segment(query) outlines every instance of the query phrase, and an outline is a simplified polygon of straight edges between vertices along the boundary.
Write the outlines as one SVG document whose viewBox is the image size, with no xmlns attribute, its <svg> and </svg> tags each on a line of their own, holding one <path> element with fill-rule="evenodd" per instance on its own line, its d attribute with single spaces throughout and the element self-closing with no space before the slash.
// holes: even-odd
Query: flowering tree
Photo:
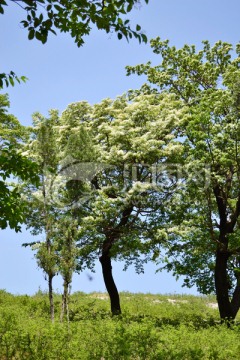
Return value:
<svg viewBox="0 0 240 360">
<path fill-rule="evenodd" d="M 174 95 L 159 95 L 139 96 L 132 94 L 130 98 L 125 95 L 113 100 L 107 99 L 91 107 L 85 102 L 71 104 L 63 114 L 60 121 L 60 141 L 65 156 L 70 154 L 73 158 L 81 161 L 78 168 L 81 172 L 71 184 L 75 200 L 76 212 L 81 211 L 83 215 L 80 220 L 81 234 L 81 247 L 83 252 L 94 259 L 100 255 L 104 281 L 111 300 L 111 309 L 113 314 L 119 314 L 121 310 L 118 291 L 113 278 L 111 259 L 124 259 L 127 265 L 134 262 L 139 273 L 143 270 L 142 266 L 147 257 L 141 259 L 141 254 L 146 254 L 151 251 L 148 243 L 150 238 L 158 239 L 154 247 L 154 251 L 160 246 L 164 236 L 160 231 L 156 231 L 156 221 L 158 221 L 158 230 L 164 214 L 164 206 L 168 203 L 175 184 L 162 184 L 162 165 L 177 161 L 183 145 L 176 139 L 178 126 L 184 114 L 181 108 L 181 104 Z M 81 197 L 85 192 L 85 197 Z"/>
<path fill-rule="evenodd" d="M 216 292 L 221 319 L 234 319 L 239 309 L 240 303 L 240 253 L 239 238 L 240 192 L 239 188 L 240 174 L 240 157 L 239 153 L 240 139 L 240 123 L 239 119 L 240 111 L 239 91 L 240 77 L 240 47 L 238 43 L 234 50 L 232 45 L 219 41 L 212 48 L 207 40 L 203 42 L 203 49 L 197 52 L 194 46 L 185 45 L 182 49 L 178 50 L 174 47 L 170 47 L 168 41 L 162 41 L 158 38 L 151 41 L 153 52 L 161 56 L 161 63 L 154 67 L 149 63 L 128 68 L 128 74 L 146 74 L 150 85 L 143 87 L 142 91 L 173 93 L 188 109 L 188 114 L 181 127 L 184 147 L 184 162 L 187 166 L 188 173 L 183 176 L 183 185 L 181 190 L 176 193 L 169 219 L 171 226 L 169 230 L 169 263 L 166 268 L 174 271 L 177 276 L 181 274 L 186 275 L 185 285 L 190 286 L 195 284 L 202 293 Z"/>
</svg>

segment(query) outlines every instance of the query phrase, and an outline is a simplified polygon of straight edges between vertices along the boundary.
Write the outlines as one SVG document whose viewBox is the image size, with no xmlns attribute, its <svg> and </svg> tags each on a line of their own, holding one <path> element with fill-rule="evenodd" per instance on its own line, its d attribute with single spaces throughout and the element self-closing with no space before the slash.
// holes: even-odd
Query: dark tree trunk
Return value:
<svg viewBox="0 0 240 360">
<path fill-rule="evenodd" d="M 234 291 L 231 303 L 233 313 L 233 317 L 235 318 L 239 310 L 240 306 L 240 286 L 238 282 Z"/>
<path fill-rule="evenodd" d="M 105 285 L 108 292 L 110 298 L 111 308 L 112 315 L 117 315 L 121 314 L 120 300 L 118 291 L 113 278 L 112 271 L 111 259 L 108 253 L 103 253 L 99 260 L 100 260 L 102 267 L 103 276 Z"/>
<path fill-rule="evenodd" d="M 217 204 L 220 222 L 219 227 L 220 232 L 219 237 L 219 244 L 216 252 L 215 275 L 215 284 L 218 306 L 221 319 L 224 323 L 226 321 L 229 323 L 233 321 L 236 315 L 233 309 L 235 307 L 236 309 L 235 300 L 238 297 L 238 291 L 236 286 L 236 294 L 231 303 L 229 294 L 230 286 L 228 275 L 228 260 L 231 254 L 228 249 L 228 235 L 234 231 L 234 227 L 236 223 L 237 215 L 238 211 L 234 213 L 234 216 L 231 216 L 231 222 L 228 221 L 227 210 L 227 205 L 228 191 L 230 190 L 232 178 L 233 173 L 231 172 L 227 178 L 227 183 L 226 181 L 227 189 L 226 187 L 227 193 L 218 183 L 213 189 Z"/>
<path fill-rule="evenodd" d="M 218 249 L 216 253 L 215 277 L 215 283 L 217 299 L 219 310 L 220 316 L 223 321 L 231 321 L 233 320 L 235 316 L 232 305 L 230 301 L 229 294 L 229 283 L 227 273 L 227 263 L 229 256 L 229 255 L 228 251 L 224 250 Z"/>
<path fill-rule="evenodd" d="M 111 308 L 112 315 L 117 315 L 121 314 L 120 300 L 118 291 L 113 278 L 112 271 L 111 259 L 110 250 L 114 242 L 116 242 L 122 236 L 123 230 L 126 225 L 133 210 L 133 205 L 132 205 L 123 210 L 121 215 L 121 219 L 116 227 L 111 229 L 111 231 L 106 231 L 105 234 L 106 237 L 102 247 L 102 254 L 99 260 L 100 260 L 102 267 L 103 276 L 106 288 L 108 292 L 110 298 Z"/>
<path fill-rule="evenodd" d="M 48 283 L 49 295 L 50 309 L 50 313 L 51 321 L 54 322 L 54 307 L 53 292 L 53 288 L 52 284 L 54 275 L 50 275 L 52 274 L 48 275 Z"/>
</svg>

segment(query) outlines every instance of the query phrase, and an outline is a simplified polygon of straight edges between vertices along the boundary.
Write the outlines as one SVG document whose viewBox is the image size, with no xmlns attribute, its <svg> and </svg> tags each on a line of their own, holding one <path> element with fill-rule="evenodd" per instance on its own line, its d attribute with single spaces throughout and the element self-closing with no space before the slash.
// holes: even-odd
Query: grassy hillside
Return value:
<svg viewBox="0 0 240 360">
<path fill-rule="evenodd" d="M 121 293 L 123 316 L 111 317 L 109 309 L 109 301 L 106 294 L 96 293 L 88 294 L 76 293 L 71 296 L 69 322 L 60 323 L 61 295 L 55 295 L 56 319 L 54 324 L 50 323 L 48 309 L 48 295 L 40 292 L 33 296 L 15 296 L 0 290 L 0 360 L 7 359 L 55 360 L 94 359 L 104 360 L 139 359 L 189 360 L 220 359 L 227 360 L 240 358 L 240 328 L 237 324 L 230 329 L 219 323 L 219 317 L 214 297 L 204 297 Z"/>
</svg>

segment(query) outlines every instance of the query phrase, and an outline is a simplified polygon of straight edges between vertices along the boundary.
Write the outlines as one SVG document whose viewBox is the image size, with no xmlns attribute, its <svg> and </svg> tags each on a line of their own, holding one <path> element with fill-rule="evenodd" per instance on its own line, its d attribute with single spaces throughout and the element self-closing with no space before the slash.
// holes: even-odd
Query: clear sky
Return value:
<svg viewBox="0 0 240 360">
<path fill-rule="evenodd" d="M 150 60 L 156 65 L 160 61 L 159 56 L 153 54 L 149 45 L 138 44 L 137 40 L 133 40 L 128 43 L 124 40 L 119 41 L 115 34 L 108 35 L 101 31 L 94 30 L 86 39 L 85 46 L 78 48 L 69 34 L 51 35 L 47 44 L 43 45 L 36 40 L 28 41 L 26 32 L 19 23 L 24 17 L 23 11 L 16 4 L 10 4 L 4 15 L 0 15 L 0 72 L 8 72 L 12 69 L 16 74 L 28 76 L 29 80 L 26 84 L 18 85 L 5 91 L 9 93 L 11 104 L 10 112 L 16 116 L 24 125 L 30 125 L 32 112 L 38 111 L 47 116 L 49 109 L 59 109 L 61 113 L 71 102 L 86 100 L 93 104 L 107 97 L 114 98 L 127 90 L 140 87 L 145 79 L 137 76 L 126 77 L 125 66 L 144 63 Z M 159 36 L 163 39 L 170 39 L 170 44 L 180 47 L 186 43 L 195 44 L 200 49 L 202 40 L 208 40 L 213 44 L 219 40 L 237 44 L 240 40 L 239 22 L 240 6 L 240 0 L 149 0 L 149 5 L 143 4 L 140 9 L 135 9 L 131 15 L 132 24 L 139 23 L 149 39 Z M 13 293 L 26 294 L 33 294 L 40 288 L 45 291 L 47 285 L 41 270 L 38 270 L 32 250 L 20 247 L 22 242 L 33 241 L 29 232 L 23 230 L 21 234 L 16 234 L 9 230 L 0 231 L 0 288 Z M 148 292 L 157 293 L 189 293 L 196 294 L 196 289 L 181 288 L 182 280 L 177 281 L 169 274 L 163 273 L 155 274 L 156 266 L 148 264 L 144 275 L 135 275 L 134 268 L 122 273 L 123 264 L 114 264 L 114 274 L 117 285 L 120 291 Z M 96 272 L 93 276 L 93 281 L 88 281 L 87 272 L 74 277 L 72 291 L 105 291 L 100 267 L 97 263 Z M 61 291 L 61 279 L 55 279 L 55 290 Z"/>
</svg>

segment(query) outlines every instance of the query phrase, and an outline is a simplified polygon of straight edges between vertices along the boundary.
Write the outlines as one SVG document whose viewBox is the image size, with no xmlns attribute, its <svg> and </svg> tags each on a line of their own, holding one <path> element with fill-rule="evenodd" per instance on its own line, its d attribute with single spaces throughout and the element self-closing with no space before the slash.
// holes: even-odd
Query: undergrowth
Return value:
<svg viewBox="0 0 240 360">
<path fill-rule="evenodd" d="M 34 360 L 74 360 L 97 359 L 102 360 L 141 359 L 172 360 L 239 359 L 240 347 L 240 329 L 238 322 L 230 328 L 220 324 L 218 311 L 213 297 L 204 297 L 121 293 L 122 315 L 112 317 L 109 310 L 109 301 L 106 294 L 94 293 L 90 294 L 78 293 L 71 295 L 70 302 L 69 322 L 60 323 L 61 295 L 54 294 L 55 306 L 55 323 L 50 323 L 49 316 L 48 295 L 39 291 L 35 296 L 14 296 L 2 290 L 0 294 L 0 360 L 12 359 L 19 360 L 29 359 Z"/>
</svg>

